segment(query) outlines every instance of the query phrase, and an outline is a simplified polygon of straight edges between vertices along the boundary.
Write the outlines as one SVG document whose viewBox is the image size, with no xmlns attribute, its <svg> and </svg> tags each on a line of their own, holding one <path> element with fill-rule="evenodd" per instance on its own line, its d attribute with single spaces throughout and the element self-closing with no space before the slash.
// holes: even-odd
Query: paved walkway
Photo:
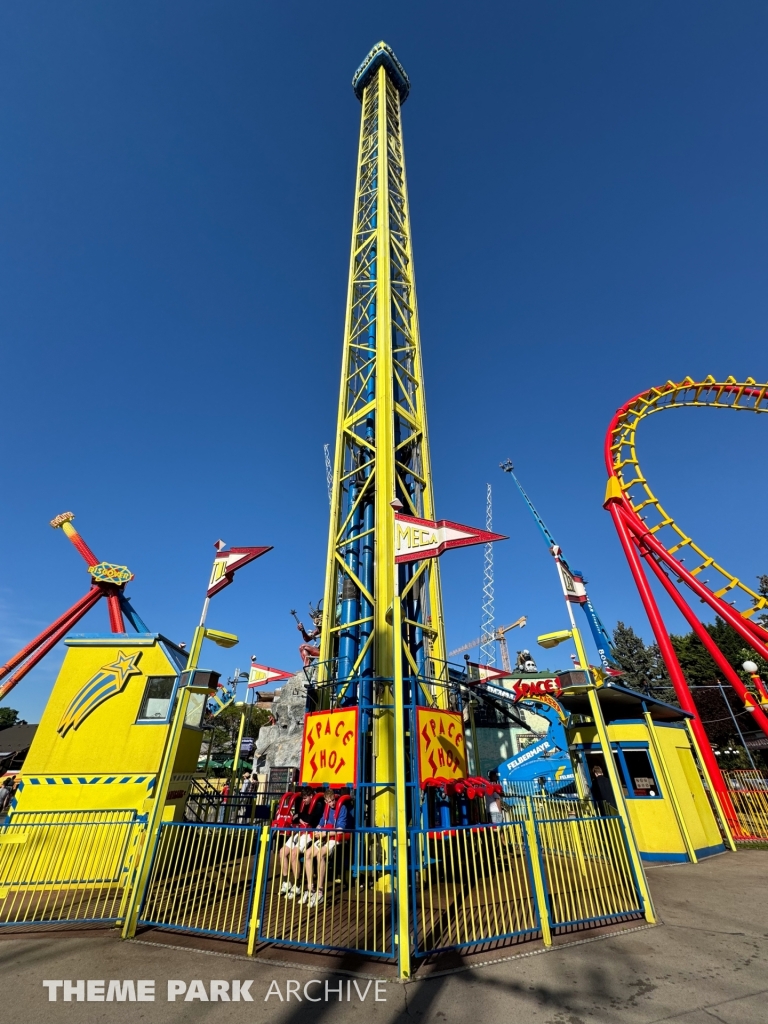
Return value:
<svg viewBox="0 0 768 1024">
<path fill-rule="evenodd" d="M 698 865 L 651 868 L 649 878 L 662 925 L 402 985 L 381 981 L 377 982 L 309 969 L 285 968 L 248 959 L 119 940 L 111 933 L 38 932 L 33 935 L 0 936 L 0 1020 L 37 1024 L 143 1021 L 172 1024 L 179 1022 L 303 1024 L 307 1022 L 370 1022 L 377 1024 L 406 1020 L 452 1024 L 648 1024 L 670 1021 L 681 1024 L 761 1024 L 768 1019 L 768 851 L 754 850 L 713 858 Z M 64 1002 L 60 986 L 56 1003 L 49 1002 L 42 980 L 88 980 L 155 980 L 155 1002 Z M 167 1001 L 168 980 L 193 997 L 204 992 L 210 1000 Z M 210 1002 L 212 980 L 231 1000 Z M 231 1001 L 235 980 L 253 1000 Z M 306 997 L 285 1002 L 287 989 Z"/>
</svg>

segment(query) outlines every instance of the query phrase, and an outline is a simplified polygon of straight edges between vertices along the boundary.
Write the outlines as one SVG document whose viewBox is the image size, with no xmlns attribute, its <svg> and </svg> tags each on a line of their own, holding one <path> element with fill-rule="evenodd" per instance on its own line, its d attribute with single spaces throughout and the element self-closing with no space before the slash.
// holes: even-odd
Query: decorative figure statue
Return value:
<svg viewBox="0 0 768 1024">
<path fill-rule="evenodd" d="M 517 651 L 517 662 L 515 668 L 516 671 L 524 673 L 534 673 L 538 672 L 536 664 L 531 655 L 530 651 L 527 650 Z"/>
<path fill-rule="evenodd" d="M 307 668 L 320 654 L 320 648 L 316 641 L 320 638 L 322 627 L 322 598 L 316 608 L 309 602 L 310 616 L 315 628 L 308 632 L 296 615 L 295 610 L 291 610 L 291 615 L 296 619 L 297 627 L 303 638 L 303 642 L 298 648 L 304 668 Z"/>
</svg>

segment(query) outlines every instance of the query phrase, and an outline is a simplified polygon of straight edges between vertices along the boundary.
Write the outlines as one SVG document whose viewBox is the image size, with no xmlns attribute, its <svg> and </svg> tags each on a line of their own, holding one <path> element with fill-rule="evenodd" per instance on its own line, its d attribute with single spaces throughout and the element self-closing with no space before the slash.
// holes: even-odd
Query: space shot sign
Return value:
<svg viewBox="0 0 768 1024">
<path fill-rule="evenodd" d="M 520 678 L 510 681 L 509 688 L 514 692 L 516 701 L 546 695 L 555 698 L 562 694 L 562 688 L 559 680 L 555 677 L 531 680 Z"/>
<path fill-rule="evenodd" d="M 308 713 L 305 717 L 300 774 L 300 784 L 305 785 L 356 785 L 357 764 L 358 708 Z"/>
<path fill-rule="evenodd" d="M 461 714 L 457 712 L 418 707 L 416 711 L 416 727 L 418 738 L 419 785 L 422 789 L 428 779 L 452 780 L 466 778 L 467 770 L 463 720 Z"/>
</svg>

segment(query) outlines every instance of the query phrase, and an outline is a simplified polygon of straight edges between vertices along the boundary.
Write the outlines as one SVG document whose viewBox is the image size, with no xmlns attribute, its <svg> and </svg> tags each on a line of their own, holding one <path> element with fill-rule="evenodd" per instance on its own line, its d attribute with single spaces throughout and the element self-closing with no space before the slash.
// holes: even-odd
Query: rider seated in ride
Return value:
<svg viewBox="0 0 768 1024">
<path fill-rule="evenodd" d="M 350 832 L 354 826 L 349 797 L 329 789 L 325 797 L 325 808 L 317 830 L 312 833 L 313 843 L 305 848 L 304 869 L 307 887 L 302 900 L 312 906 L 323 901 L 323 889 L 326 876 L 328 859 L 342 839 L 341 833 Z M 315 881 L 313 873 L 314 865 L 317 865 L 317 885 L 315 890 Z"/>
<path fill-rule="evenodd" d="M 281 895 L 294 897 L 300 890 L 299 884 L 291 884 L 291 877 L 298 883 L 300 874 L 299 857 L 311 842 L 313 834 L 311 830 L 318 826 L 325 807 L 323 797 L 309 786 L 302 786 L 301 799 L 295 806 L 295 812 L 292 817 L 291 827 L 298 830 L 290 833 L 279 854 L 280 870 L 284 880 L 280 890 Z"/>
</svg>

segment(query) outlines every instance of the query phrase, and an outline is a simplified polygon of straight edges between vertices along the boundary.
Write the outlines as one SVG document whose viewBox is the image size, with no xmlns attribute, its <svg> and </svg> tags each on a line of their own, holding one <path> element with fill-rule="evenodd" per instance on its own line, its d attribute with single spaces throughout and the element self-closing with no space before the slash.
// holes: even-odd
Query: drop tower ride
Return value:
<svg viewBox="0 0 768 1024">
<path fill-rule="evenodd" d="M 362 108 L 335 452 L 320 661 L 317 674 L 320 706 L 357 706 L 359 710 L 360 760 L 358 812 L 369 824 L 394 825 L 396 761 L 405 766 L 408 723 L 396 758 L 396 733 L 405 716 L 402 695 L 397 693 L 397 679 L 403 683 L 406 703 L 447 704 L 445 668 L 445 641 L 438 559 L 431 558 L 395 567 L 395 509 L 401 506 L 405 514 L 433 520 L 434 506 L 400 110 L 410 91 L 409 77 L 389 46 L 382 42 L 372 48 L 352 80 Z"/>
</svg>

